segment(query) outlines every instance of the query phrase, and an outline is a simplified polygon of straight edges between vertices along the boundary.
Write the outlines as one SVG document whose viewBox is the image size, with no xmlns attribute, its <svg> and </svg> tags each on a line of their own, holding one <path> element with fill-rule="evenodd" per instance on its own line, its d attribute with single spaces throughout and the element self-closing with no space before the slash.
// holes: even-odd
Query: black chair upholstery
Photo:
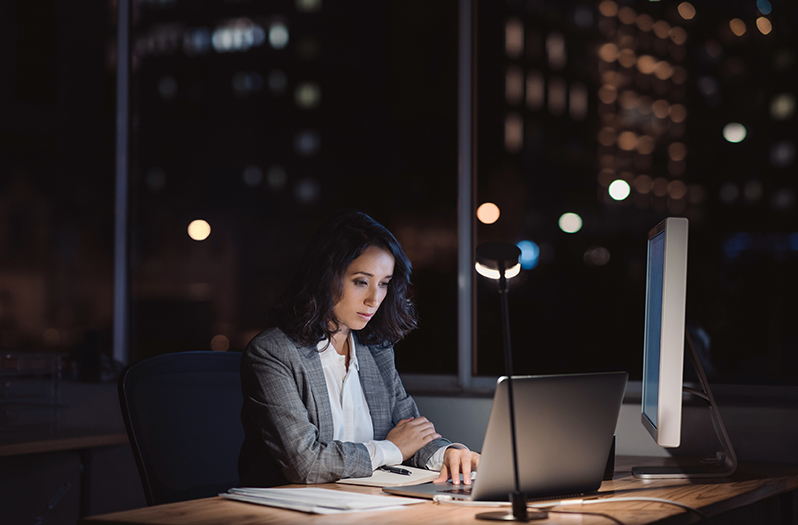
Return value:
<svg viewBox="0 0 798 525">
<path fill-rule="evenodd" d="M 238 484 L 237 459 L 244 436 L 240 415 L 243 399 L 241 391 L 240 372 L 241 353 L 204 351 L 163 354 L 128 366 L 121 373 L 118 386 L 123 418 L 138 467 L 148 505 L 153 505 L 213 496 Z"/>
</svg>

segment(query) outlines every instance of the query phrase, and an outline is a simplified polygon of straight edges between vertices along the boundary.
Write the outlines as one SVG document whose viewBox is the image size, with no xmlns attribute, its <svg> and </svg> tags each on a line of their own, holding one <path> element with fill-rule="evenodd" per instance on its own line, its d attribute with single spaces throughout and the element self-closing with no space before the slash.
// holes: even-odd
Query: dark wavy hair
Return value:
<svg viewBox="0 0 798 525">
<path fill-rule="evenodd" d="M 332 310 L 343 294 L 343 279 L 350 264 L 368 248 L 374 246 L 386 250 L 394 257 L 394 271 L 388 286 L 387 294 L 376 313 L 364 329 L 358 331 L 358 338 L 362 344 L 391 345 L 396 343 L 417 326 L 416 310 L 408 295 L 412 266 L 397 240 L 386 228 L 364 213 L 356 211 L 346 211 L 336 215 L 319 229 L 312 238 L 297 271 L 283 296 L 271 313 L 274 324 L 297 343 L 306 346 L 314 346 L 325 337 L 329 340 L 340 328 Z"/>
</svg>

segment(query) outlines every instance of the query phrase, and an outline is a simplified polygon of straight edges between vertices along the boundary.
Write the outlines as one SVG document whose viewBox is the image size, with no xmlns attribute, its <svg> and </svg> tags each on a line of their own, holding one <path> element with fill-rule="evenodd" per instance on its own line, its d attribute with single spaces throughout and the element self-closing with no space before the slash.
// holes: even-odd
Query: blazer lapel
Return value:
<svg viewBox="0 0 798 525">
<path fill-rule="evenodd" d="M 297 349 L 299 354 L 303 359 L 308 381 L 312 392 L 317 412 L 318 419 L 315 423 L 319 429 L 319 441 L 324 443 L 333 441 L 334 433 L 334 427 L 331 409 L 329 402 L 329 396 L 320 357 L 316 347 L 298 347 Z"/>
<path fill-rule="evenodd" d="M 386 387 L 374 358 L 369 348 L 359 343 L 356 336 L 355 342 L 359 368 L 358 372 L 362 389 L 371 414 L 374 431 L 374 439 L 383 440 L 392 427 L 391 418 L 390 397 L 386 391 Z"/>
</svg>

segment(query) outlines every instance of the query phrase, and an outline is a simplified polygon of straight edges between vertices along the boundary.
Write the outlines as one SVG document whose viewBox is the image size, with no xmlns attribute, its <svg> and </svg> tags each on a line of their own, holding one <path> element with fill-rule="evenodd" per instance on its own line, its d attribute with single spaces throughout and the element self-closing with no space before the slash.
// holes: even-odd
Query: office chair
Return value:
<svg viewBox="0 0 798 525">
<path fill-rule="evenodd" d="M 244 436 L 240 415 L 243 400 L 239 373 L 241 352 L 196 351 L 160 355 L 127 366 L 121 373 L 118 385 L 122 413 L 141 479 L 148 505 L 153 505 L 214 496 L 238 484 L 237 459 Z"/>
</svg>

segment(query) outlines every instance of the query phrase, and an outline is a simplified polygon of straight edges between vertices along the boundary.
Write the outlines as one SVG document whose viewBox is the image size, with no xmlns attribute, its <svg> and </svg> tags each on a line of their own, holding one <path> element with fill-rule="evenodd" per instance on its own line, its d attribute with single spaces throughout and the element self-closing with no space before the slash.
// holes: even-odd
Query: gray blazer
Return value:
<svg viewBox="0 0 798 525">
<path fill-rule="evenodd" d="M 239 486 L 264 487 L 292 483 L 321 483 L 349 477 L 371 476 L 372 469 L 369 453 L 362 443 L 333 441 L 333 422 L 322 364 L 316 347 L 299 347 L 279 329 L 273 328 L 260 333 L 249 343 L 242 358 L 241 373 L 244 402 L 241 415 L 245 436 L 239 457 Z M 391 347 L 367 346 L 360 344 L 355 337 L 360 380 L 373 422 L 375 440 L 383 440 L 400 419 L 420 416 L 416 404 L 404 389 L 394 363 L 394 353 Z M 421 467 L 440 447 L 450 444 L 449 440 L 437 439 L 424 446 L 406 463 Z"/>
</svg>

